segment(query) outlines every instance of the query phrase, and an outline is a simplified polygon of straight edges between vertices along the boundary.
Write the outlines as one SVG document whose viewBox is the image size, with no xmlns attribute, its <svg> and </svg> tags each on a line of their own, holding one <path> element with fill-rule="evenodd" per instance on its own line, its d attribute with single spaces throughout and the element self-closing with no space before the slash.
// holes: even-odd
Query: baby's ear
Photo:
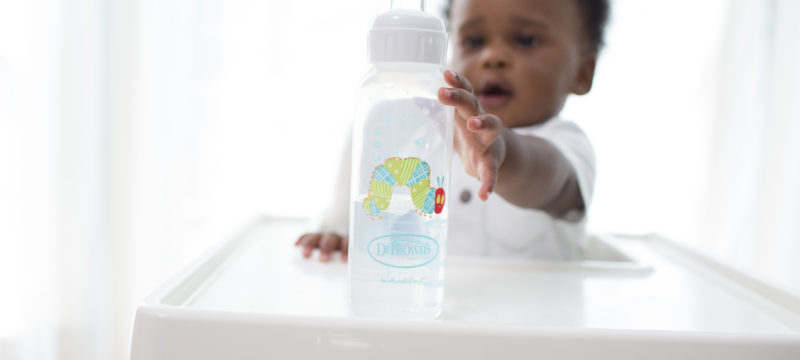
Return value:
<svg viewBox="0 0 800 360">
<path fill-rule="evenodd" d="M 575 80 L 572 87 L 571 92 L 577 95 L 585 95 L 590 91 L 593 83 L 593 79 L 597 56 L 596 52 L 583 55 L 581 60 Z"/>
</svg>

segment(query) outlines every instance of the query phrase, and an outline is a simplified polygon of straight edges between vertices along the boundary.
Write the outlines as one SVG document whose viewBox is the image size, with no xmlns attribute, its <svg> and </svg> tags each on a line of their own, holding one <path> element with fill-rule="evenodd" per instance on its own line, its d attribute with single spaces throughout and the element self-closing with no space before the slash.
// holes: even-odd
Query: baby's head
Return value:
<svg viewBox="0 0 800 360">
<path fill-rule="evenodd" d="M 486 112 L 498 115 L 506 127 L 526 126 L 543 122 L 560 112 L 569 94 L 584 95 L 591 89 L 597 55 L 603 41 L 603 33 L 608 12 L 608 0 L 450 0 L 447 12 L 450 22 L 451 36 L 454 42 L 453 68 L 463 74 L 472 84 Z"/>
</svg>

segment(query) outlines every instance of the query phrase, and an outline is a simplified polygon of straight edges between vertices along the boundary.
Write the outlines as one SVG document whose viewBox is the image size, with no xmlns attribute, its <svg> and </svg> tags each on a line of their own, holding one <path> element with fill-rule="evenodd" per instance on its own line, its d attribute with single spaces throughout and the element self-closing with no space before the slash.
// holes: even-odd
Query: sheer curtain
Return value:
<svg viewBox="0 0 800 360">
<path fill-rule="evenodd" d="M 800 166 L 800 25 L 800 2 L 785 0 L 760 2 L 735 1 L 729 10 L 725 30 L 727 34 L 720 53 L 719 81 L 716 85 L 714 98 L 716 111 L 712 124 L 714 130 L 711 145 L 710 179 L 706 206 L 709 223 L 702 248 L 740 267 L 800 293 Z"/>
<path fill-rule="evenodd" d="M 327 189 L 319 182 L 336 170 L 336 155 L 350 115 L 352 93 L 365 68 L 365 31 L 370 19 L 389 4 L 367 0 L 343 3 L 326 1 L 267 2 L 263 1 L 36 0 L 0 2 L 0 176 L 0 359 L 127 359 L 135 307 L 140 299 L 213 243 L 224 239 L 259 215 L 308 216 Z"/>
<path fill-rule="evenodd" d="M 127 359 L 134 311 L 140 299 L 201 252 L 260 214 L 306 216 L 316 211 L 336 170 L 340 139 L 347 130 L 353 91 L 365 68 L 365 31 L 372 16 L 388 6 L 388 1 L 335 1 L 155 0 L 0 0 L 0 292 L 0 359 Z M 618 0 L 593 93 L 570 101 L 563 116 L 580 121 L 598 149 L 599 171 L 592 226 L 595 231 L 660 232 L 782 284 L 797 287 L 800 273 L 797 263 L 800 213 L 798 144 L 798 29 L 798 5 L 791 1 L 680 1 L 667 3 Z"/>
<path fill-rule="evenodd" d="M 562 115 L 576 120 L 583 126 L 596 148 L 598 160 L 597 190 L 590 216 L 590 228 L 596 232 L 659 233 L 764 279 L 800 293 L 800 218 L 800 76 L 800 4 L 792 0 L 674 1 L 669 3 L 615 0 L 608 35 L 608 45 L 600 59 L 595 86 L 589 96 L 571 99 Z"/>
</svg>

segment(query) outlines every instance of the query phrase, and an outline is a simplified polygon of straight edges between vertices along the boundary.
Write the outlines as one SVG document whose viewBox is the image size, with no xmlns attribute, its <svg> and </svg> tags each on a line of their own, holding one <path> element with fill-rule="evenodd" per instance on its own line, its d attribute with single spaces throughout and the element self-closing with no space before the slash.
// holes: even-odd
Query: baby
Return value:
<svg viewBox="0 0 800 360">
<path fill-rule="evenodd" d="M 575 123 L 557 118 L 569 94 L 583 95 L 590 91 L 608 12 L 608 0 L 452 0 L 447 8 L 454 51 L 451 67 L 443 76 L 451 88 L 441 88 L 437 94 L 441 103 L 455 108 L 454 149 L 461 161 L 452 163 L 450 188 L 448 253 L 481 256 L 499 256 L 557 260 L 580 258 L 585 233 L 586 211 L 591 201 L 595 175 L 595 158 L 589 140 Z M 348 198 L 344 195 L 330 207 L 317 232 L 302 235 L 296 242 L 306 259 L 319 247 L 321 261 L 329 261 L 334 251 L 341 251 L 342 260 L 347 261 Z M 342 189 L 347 189 L 349 164 L 343 168 Z"/>
</svg>

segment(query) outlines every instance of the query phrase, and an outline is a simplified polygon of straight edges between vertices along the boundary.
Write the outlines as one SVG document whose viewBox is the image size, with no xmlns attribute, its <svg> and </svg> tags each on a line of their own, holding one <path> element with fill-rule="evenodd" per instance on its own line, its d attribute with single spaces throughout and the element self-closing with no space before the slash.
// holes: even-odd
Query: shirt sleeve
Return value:
<svg viewBox="0 0 800 360">
<path fill-rule="evenodd" d="M 329 196 L 321 213 L 316 216 L 312 223 L 312 231 L 317 232 L 330 232 L 342 235 L 347 235 L 349 231 L 350 195 L 351 160 L 352 144 L 352 131 L 350 131 L 342 145 L 342 150 L 340 155 L 338 171 L 336 178 L 329 192 Z"/>
<path fill-rule="evenodd" d="M 571 121 L 566 121 L 558 118 L 554 118 L 543 124 L 536 126 L 520 129 L 517 133 L 538 136 L 551 142 L 565 157 L 572 166 L 577 178 L 580 191 L 585 205 L 585 209 L 589 209 L 593 196 L 596 171 L 596 162 L 594 150 L 588 138 L 578 125 Z M 571 222 L 584 221 L 585 211 L 575 209 L 565 215 L 564 220 Z"/>
</svg>

